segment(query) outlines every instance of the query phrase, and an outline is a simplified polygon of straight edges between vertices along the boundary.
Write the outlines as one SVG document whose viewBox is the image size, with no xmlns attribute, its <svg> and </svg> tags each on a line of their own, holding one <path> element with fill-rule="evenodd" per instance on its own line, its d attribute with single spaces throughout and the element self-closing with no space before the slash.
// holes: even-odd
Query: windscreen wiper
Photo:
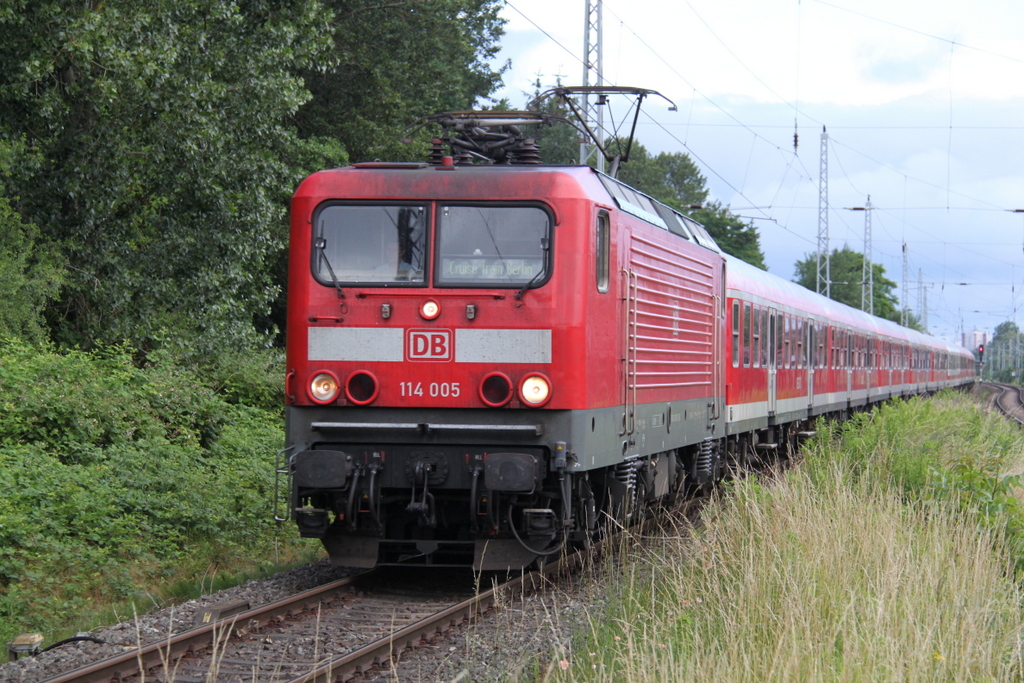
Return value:
<svg viewBox="0 0 1024 683">
<path fill-rule="evenodd" d="M 327 266 L 333 285 L 337 292 L 339 299 L 344 300 L 345 296 L 341 286 L 330 263 L 325 251 L 326 241 L 322 236 L 315 239 L 314 246 L 317 250 L 320 257 Z M 346 304 L 342 302 L 343 313 L 345 313 Z"/>
<path fill-rule="evenodd" d="M 543 236 L 541 239 L 541 245 L 543 256 L 542 266 L 538 271 L 516 294 L 514 298 L 517 300 L 521 300 L 526 290 L 530 288 L 538 281 L 540 277 L 546 273 L 546 265 L 548 260 L 549 240 Z"/>
</svg>

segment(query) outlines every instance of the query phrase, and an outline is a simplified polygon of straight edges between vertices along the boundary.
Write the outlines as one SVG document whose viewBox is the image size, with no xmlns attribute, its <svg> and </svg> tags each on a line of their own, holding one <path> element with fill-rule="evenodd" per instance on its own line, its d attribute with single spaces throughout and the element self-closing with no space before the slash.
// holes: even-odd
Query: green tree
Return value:
<svg viewBox="0 0 1024 683">
<path fill-rule="evenodd" d="M 991 339 L 986 346 L 984 356 L 984 375 L 988 378 L 1003 382 L 1014 383 L 1020 383 L 1024 366 L 1024 336 L 1016 323 L 1012 321 L 1005 321 L 997 326 Z"/>
<path fill-rule="evenodd" d="M 702 224 L 725 252 L 760 268 L 767 270 L 761 249 L 757 230 L 751 222 L 745 222 L 720 203 L 714 201 L 707 203 L 708 191 L 705 179 L 687 154 L 662 152 L 653 157 L 642 144 L 634 142 L 628 161 L 622 165 L 619 177 L 623 181 L 681 212 L 689 215 Z"/>
<path fill-rule="evenodd" d="M 663 152 L 653 157 L 641 143 L 634 141 L 628 161 L 622 165 L 619 174 L 619 179 L 681 212 L 688 212 L 690 206 L 703 204 L 707 198 L 706 180 L 686 153 L 671 153 Z"/>
<path fill-rule="evenodd" d="M 3 194 L 4 180 L 8 175 L 11 162 L 19 156 L 14 151 L 15 145 L 0 140 L 0 272 L 4 273 L 0 280 L 0 338 L 19 338 L 38 344 L 46 339 L 42 313 L 45 304 L 56 295 L 64 275 L 62 257 L 55 246 L 41 241 L 37 227 L 29 223 L 24 223 L 12 204 L 12 199 Z"/>
<path fill-rule="evenodd" d="M 864 258 L 862 253 L 853 250 L 845 244 L 842 249 L 834 249 L 830 258 L 830 269 L 831 279 L 830 292 L 831 298 L 857 309 L 861 309 Z M 899 323 L 901 316 L 898 300 L 895 295 L 896 283 L 886 277 L 884 266 L 875 262 L 872 266 L 873 272 L 873 296 L 874 314 L 879 317 Z M 816 254 L 809 254 L 795 264 L 795 282 L 813 291 L 817 289 L 817 267 Z M 916 317 L 912 317 L 910 326 L 920 330 Z"/>
<path fill-rule="evenodd" d="M 550 126 L 535 126 L 533 134 L 540 148 L 542 163 L 550 165 L 579 165 L 581 133 L 570 123 L 558 122 Z M 558 97 L 551 96 L 547 98 L 539 104 L 536 110 L 575 122 L 575 118 Z M 543 87 L 539 79 L 535 82 L 532 100 L 549 88 Z M 557 85 L 562 85 L 559 78 Z"/>
<path fill-rule="evenodd" d="M 723 251 L 763 270 L 768 270 L 760 244 L 759 234 L 753 223 L 744 221 L 718 202 L 711 202 L 702 208 L 693 211 L 689 214 L 705 227 Z"/>
<path fill-rule="evenodd" d="M 42 162 L 20 169 L 12 178 L 13 192 L 21 197 L 19 208 L 50 242 L 62 245 L 69 260 L 68 276 L 58 304 L 48 310 L 58 341 L 86 346 L 124 338 L 143 348 L 177 337 L 200 352 L 259 342 L 254 325 L 277 295 L 270 268 L 285 242 L 285 202 L 310 161 L 316 166 L 345 159 L 337 145 L 314 139 L 303 142 L 285 123 L 310 97 L 297 73 L 324 61 L 331 45 L 328 15 L 317 0 L 272 3 L 261 0 L 93 0 L 80 3 L 10 0 L 0 12 L 0 133 L 24 135 Z"/>
<path fill-rule="evenodd" d="M 487 98 L 500 84 L 504 67 L 494 68 L 490 63 L 500 47 L 498 41 L 503 32 L 499 0 L 399 0 L 383 3 L 373 0 L 324 0 L 334 45 L 329 66 L 312 65 L 301 72 L 312 97 L 295 118 L 303 137 L 325 136 L 339 140 L 354 161 L 377 159 L 422 161 L 432 131 L 423 131 L 417 146 L 402 145 L 402 131 L 418 118 L 443 111 L 471 109 L 478 99 Z"/>
</svg>

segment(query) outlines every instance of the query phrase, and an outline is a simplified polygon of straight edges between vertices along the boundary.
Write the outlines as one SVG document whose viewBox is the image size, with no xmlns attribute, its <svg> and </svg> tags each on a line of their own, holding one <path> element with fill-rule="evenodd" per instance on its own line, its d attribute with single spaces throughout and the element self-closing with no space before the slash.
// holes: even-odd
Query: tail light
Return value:
<svg viewBox="0 0 1024 683">
<path fill-rule="evenodd" d="M 492 372 L 485 376 L 481 381 L 479 387 L 479 395 L 482 401 L 487 405 L 491 407 L 500 407 L 505 405 L 510 401 L 513 396 L 513 385 L 509 378 L 503 373 L 499 372 Z"/>
<path fill-rule="evenodd" d="M 348 378 L 345 384 L 345 393 L 348 400 L 357 405 L 367 405 L 375 400 L 379 392 L 379 384 L 376 377 L 371 373 L 367 371 L 354 371 Z"/>
</svg>

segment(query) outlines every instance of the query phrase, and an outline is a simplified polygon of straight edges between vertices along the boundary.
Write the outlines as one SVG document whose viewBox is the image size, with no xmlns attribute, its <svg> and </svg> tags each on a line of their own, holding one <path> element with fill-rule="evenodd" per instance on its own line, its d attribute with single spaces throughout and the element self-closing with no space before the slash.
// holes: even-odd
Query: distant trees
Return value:
<svg viewBox="0 0 1024 683">
<path fill-rule="evenodd" d="M 864 258 L 862 253 L 852 250 L 847 244 L 840 249 L 834 249 L 830 256 L 831 298 L 857 309 L 861 307 Z M 896 283 L 885 276 L 885 269 L 881 264 L 873 263 L 873 307 L 875 316 L 900 323 L 901 313 L 898 300 L 895 295 Z M 809 254 L 795 263 L 794 282 L 815 292 L 817 288 L 817 254 Z M 907 311 L 909 327 L 923 331 L 921 324 L 916 316 Z"/>
<path fill-rule="evenodd" d="M 983 373 L 985 377 L 997 381 L 1012 383 L 1021 383 L 1021 378 L 1024 374 L 1024 335 L 1016 323 L 1012 321 L 1005 321 L 997 326 L 991 339 L 986 346 L 984 356 L 984 366 Z"/>
<path fill-rule="evenodd" d="M 634 143 L 628 162 L 622 165 L 619 177 L 625 182 L 681 212 L 690 216 L 702 224 L 725 252 L 760 268 L 767 270 L 757 231 L 751 222 L 745 222 L 719 202 L 707 202 L 708 192 L 705 178 L 687 154 L 662 152 L 652 156 L 642 144 Z"/>
<path fill-rule="evenodd" d="M 751 221 L 745 221 L 731 212 L 728 207 L 722 205 L 718 202 L 712 202 L 707 205 L 690 213 L 692 217 L 703 225 L 725 252 L 764 270 L 768 270 L 760 244 L 759 233 Z"/>
</svg>

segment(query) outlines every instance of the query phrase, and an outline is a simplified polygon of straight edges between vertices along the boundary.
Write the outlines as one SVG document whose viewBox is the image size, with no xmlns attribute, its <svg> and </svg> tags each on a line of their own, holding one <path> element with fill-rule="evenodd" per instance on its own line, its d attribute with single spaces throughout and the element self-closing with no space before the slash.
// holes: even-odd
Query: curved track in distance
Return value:
<svg viewBox="0 0 1024 683">
<path fill-rule="evenodd" d="M 991 388 L 995 395 L 992 400 L 995 407 L 1008 418 L 1013 420 L 1019 425 L 1024 426 L 1024 399 L 1021 394 L 1022 387 L 1008 384 L 992 382 L 981 383 Z"/>
</svg>

